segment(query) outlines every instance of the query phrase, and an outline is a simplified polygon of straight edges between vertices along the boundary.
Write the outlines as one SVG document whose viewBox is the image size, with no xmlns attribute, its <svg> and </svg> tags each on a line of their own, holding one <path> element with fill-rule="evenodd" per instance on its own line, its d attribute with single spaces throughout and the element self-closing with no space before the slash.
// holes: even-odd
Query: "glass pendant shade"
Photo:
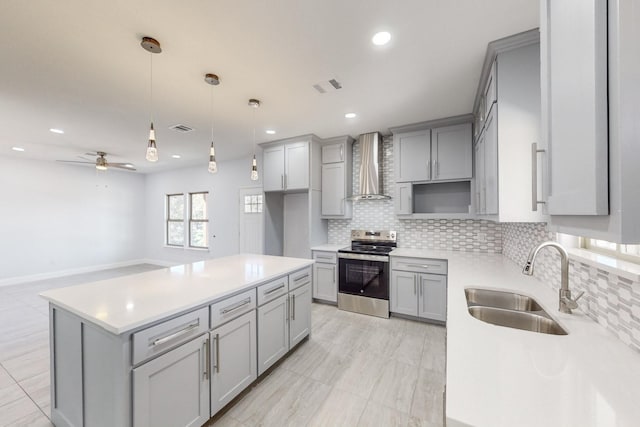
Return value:
<svg viewBox="0 0 640 427">
<path fill-rule="evenodd" d="M 147 149 L 146 154 L 146 160 L 152 162 L 158 161 L 158 153 L 156 145 L 155 137 L 155 133 L 153 123 L 151 125 L 149 135 L 149 140 Z"/>
<path fill-rule="evenodd" d="M 257 169 L 257 164 L 256 157 L 255 155 L 253 156 L 251 173 L 250 177 L 252 181 L 256 181 L 260 178 L 259 177 Z"/>
<path fill-rule="evenodd" d="M 211 144 L 210 150 L 209 163 L 208 168 L 208 172 L 213 174 L 217 173 L 217 163 L 215 157 L 215 151 L 213 141 Z"/>
</svg>

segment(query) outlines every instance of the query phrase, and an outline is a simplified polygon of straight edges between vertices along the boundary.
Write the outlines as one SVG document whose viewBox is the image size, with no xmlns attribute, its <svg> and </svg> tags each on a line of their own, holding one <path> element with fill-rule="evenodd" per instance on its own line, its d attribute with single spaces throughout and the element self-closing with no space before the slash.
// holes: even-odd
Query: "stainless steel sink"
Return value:
<svg viewBox="0 0 640 427">
<path fill-rule="evenodd" d="M 473 288 L 467 288 L 465 292 L 469 314 L 482 321 L 496 325 L 547 334 L 564 335 L 568 334 L 533 298 L 523 295 L 506 291 L 501 291 Z"/>
<path fill-rule="evenodd" d="M 543 311 L 542 307 L 532 298 L 524 295 L 508 292 L 474 288 L 470 288 L 465 290 L 468 305 L 476 305 L 507 309 L 511 310 L 528 312 L 537 311 Z"/>
<path fill-rule="evenodd" d="M 470 314 L 479 320 L 496 325 L 548 334 L 561 335 L 569 334 L 556 322 L 551 318 L 528 312 L 516 311 L 484 306 L 472 306 L 468 308 Z"/>
</svg>

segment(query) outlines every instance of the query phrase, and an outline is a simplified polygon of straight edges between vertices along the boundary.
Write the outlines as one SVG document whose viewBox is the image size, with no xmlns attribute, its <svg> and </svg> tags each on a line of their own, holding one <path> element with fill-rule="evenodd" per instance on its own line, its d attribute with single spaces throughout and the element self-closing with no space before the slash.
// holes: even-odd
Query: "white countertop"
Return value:
<svg viewBox="0 0 640 427">
<path fill-rule="evenodd" d="M 340 249 L 347 247 L 350 247 L 350 243 L 344 243 L 342 244 L 324 244 L 312 247 L 311 248 L 312 251 L 321 251 L 336 252 Z"/>
<path fill-rule="evenodd" d="M 149 272 L 86 284 L 47 291 L 40 294 L 45 299 L 117 335 L 183 311 L 213 302 L 251 288 L 269 280 L 313 264 L 312 260 L 306 259 L 259 255 L 243 254 L 191 263 Z"/>
<path fill-rule="evenodd" d="M 582 427 L 637 426 L 640 422 L 640 355 L 627 346 L 579 310 L 570 315 L 558 312 L 558 294 L 533 277 L 524 276 L 519 266 L 501 255 L 454 252 L 406 250 L 398 249 L 391 255 L 448 259 L 448 282 L 446 410 L 448 427 L 578 426 Z M 570 333 L 566 336 L 554 336 L 492 325 L 473 318 L 468 312 L 464 292 L 466 287 L 476 287 L 513 290 L 533 297 Z"/>
</svg>

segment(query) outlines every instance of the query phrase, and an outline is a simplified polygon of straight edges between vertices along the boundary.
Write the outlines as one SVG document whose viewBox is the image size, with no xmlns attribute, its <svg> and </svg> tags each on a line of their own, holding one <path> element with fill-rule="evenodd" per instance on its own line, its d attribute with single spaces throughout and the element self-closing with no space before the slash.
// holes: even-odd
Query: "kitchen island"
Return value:
<svg viewBox="0 0 640 427">
<path fill-rule="evenodd" d="M 181 426 L 200 426 L 310 333 L 310 319 L 312 260 L 258 255 L 236 255 L 124 277 L 48 291 L 41 294 L 50 304 L 51 388 L 51 417 L 56 426 Z"/>
</svg>

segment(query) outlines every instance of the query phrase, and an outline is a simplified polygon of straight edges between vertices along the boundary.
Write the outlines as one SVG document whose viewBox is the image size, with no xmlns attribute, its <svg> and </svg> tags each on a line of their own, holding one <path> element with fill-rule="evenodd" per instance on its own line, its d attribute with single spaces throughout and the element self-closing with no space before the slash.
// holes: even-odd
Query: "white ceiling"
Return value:
<svg viewBox="0 0 640 427">
<path fill-rule="evenodd" d="M 216 153 L 219 162 L 252 154 L 253 111 L 246 103 L 252 96 L 263 102 L 255 114 L 257 143 L 315 132 L 321 138 L 374 131 L 387 132 L 389 127 L 471 112 L 487 42 L 538 26 L 538 0 L 226 0 L 108 0 L 1 0 L 0 5 L 0 155 L 69 161 L 88 151 L 102 150 L 111 154 L 107 160 L 134 163 L 141 173 L 199 164 L 206 167 L 210 137 L 210 89 L 203 79 L 206 72 L 218 73 L 222 84 L 213 88 Z M 160 160 L 155 165 L 144 161 L 150 115 L 149 91 L 150 55 L 138 45 L 142 36 L 156 37 L 164 51 L 153 57 L 154 116 Z M 333 78 L 344 86 L 334 93 L 318 94 L 311 85 Z M 371 43 L 372 34 L 382 29 L 392 32 L 392 42 L 380 48 Z M 167 128 L 175 124 L 185 124 L 197 130 L 183 135 Z M 49 132 L 50 128 L 65 129 L 64 136 Z M 11 150 L 12 145 L 26 148 L 22 154 Z M 359 115 L 354 119 L 343 118 L 351 110 Z M 269 127 L 278 131 L 274 136 L 264 134 Z M 170 157 L 180 153 L 179 161 Z"/>
</svg>

